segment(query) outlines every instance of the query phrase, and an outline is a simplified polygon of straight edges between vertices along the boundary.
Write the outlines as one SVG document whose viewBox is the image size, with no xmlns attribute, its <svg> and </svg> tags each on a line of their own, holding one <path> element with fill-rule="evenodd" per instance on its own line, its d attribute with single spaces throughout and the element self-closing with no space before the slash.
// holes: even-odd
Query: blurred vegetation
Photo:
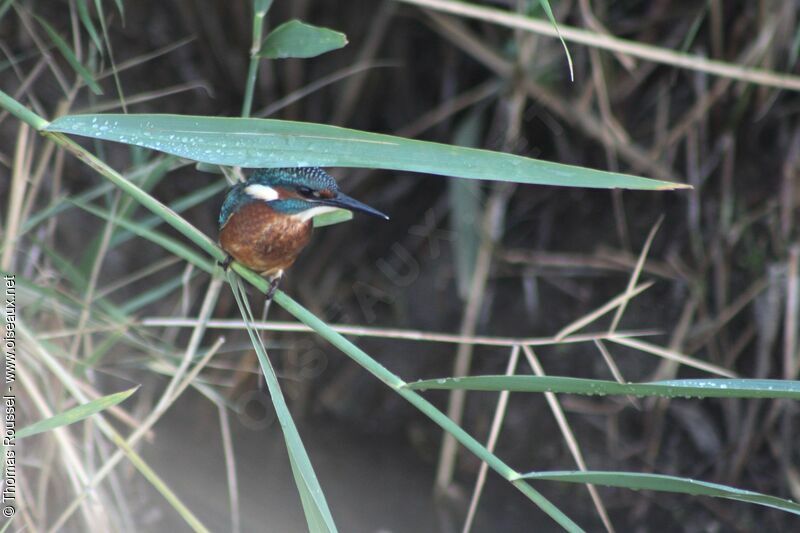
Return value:
<svg viewBox="0 0 800 533">
<path fill-rule="evenodd" d="M 0 1 L 1 89 L 42 117 L 108 112 L 267 117 L 321 123 L 502 152 L 693 185 L 691 192 L 634 192 L 452 180 L 394 170 L 332 169 L 344 190 L 393 216 L 387 225 L 358 218 L 320 231 L 281 284 L 283 290 L 329 324 L 355 325 L 340 331 L 404 380 L 470 375 L 534 374 L 632 382 L 695 378 L 697 388 L 670 395 L 715 396 L 716 376 L 776 379 L 796 397 L 800 354 L 799 132 L 797 118 L 798 6 L 791 2 L 553 2 L 551 7 L 572 58 L 575 82 L 542 2 L 457 3 L 446 0 L 321 1 L 150 2 Z M 288 413 L 266 401 L 258 367 L 266 352 L 254 347 L 241 320 L 246 304 L 223 286 L 212 259 L 187 243 L 187 232 L 173 229 L 70 154 L 96 154 L 99 161 L 171 208 L 213 240 L 225 179 L 206 167 L 138 147 L 90 140 L 66 149 L 5 112 L 0 117 L 0 268 L 17 275 L 21 318 L 19 376 L 22 425 L 49 418 L 55 430 L 24 439 L 20 512 L 11 526 L 35 530 L 162 531 L 188 527 L 222 530 L 292 530 L 316 523 L 297 493 L 276 419 L 286 428 Z M 551 382 L 530 392 L 425 392 L 425 396 L 517 472 L 574 470 L 652 473 L 691 478 L 771 495 L 715 494 L 765 505 L 687 495 L 684 482 L 663 476 L 658 493 L 534 480 L 531 484 L 586 530 L 793 530 L 800 522 L 778 498 L 800 500 L 797 402 L 768 392 L 762 400 L 738 390 L 734 398 L 705 399 L 623 396 L 648 392 L 610 382 L 611 396 L 558 395 Z M 331 346 L 297 329 L 288 312 L 273 304 L 264 344 L 340 530 L 459 531 L 466 518 L 474 531 L 550 530 L 559 527 L 497 475 L 485 476 L 481 460 L 450 440 L 422 414 Z M 346 34 L 348 46 L 311 59 L 261 60 L 254 45 L 280 24 L 294 18 Z M 263 33 L 254 26 L 254 9 L 267 14 Z M 580 480 L 614 484 L 587 472 Z M 486 390 L 515 388 L 501 379 Z M 256 316 L 263 299 L 250 290 Z"/>
</svg>

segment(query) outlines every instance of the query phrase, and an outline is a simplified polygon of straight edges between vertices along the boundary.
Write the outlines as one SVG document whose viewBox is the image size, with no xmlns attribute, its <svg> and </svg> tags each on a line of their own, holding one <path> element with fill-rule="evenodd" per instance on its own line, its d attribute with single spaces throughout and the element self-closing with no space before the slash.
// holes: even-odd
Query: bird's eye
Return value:
<svg viewBox="0 0 800 533">
<path fill-rule="evenodd" d="M 319 192 L 316 191 L 308 187 L 298 187 L 297 190 L 299 194 L 305 197 L 310 198 L 319 198 Z"/>
</svg>

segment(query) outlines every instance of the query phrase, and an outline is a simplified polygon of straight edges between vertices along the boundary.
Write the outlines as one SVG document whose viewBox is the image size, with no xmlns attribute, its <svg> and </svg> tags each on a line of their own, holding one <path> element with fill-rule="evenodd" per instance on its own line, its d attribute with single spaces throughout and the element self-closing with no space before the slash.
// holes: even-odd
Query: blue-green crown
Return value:
<svg viewBox="0 0 800 533">
<path fill-rule="evenodd" d="M 264 185 L 274 188 L 278 187 L 294 189 L 305 187 L 315 191 L 328 190 L 334 193 L 338 192 L 337 182 L 327 172 L 317 167 L 300 167 L 298 168 L 275 168 L 257 169 L 243 182 L 238 183 L 229 190 L 221 209 L 219 219 L 219 226 L 222 227 L 231 215 L 245 204 L 257 200 L 250 196 L 245 190 L 249 185 Z M 284 199 L 271 202 L 278 211 L 289 213 L 297 213 L 309 208 L 312 204 L 300 199 Z"/>
<path fill-rule="evenodd" d="M 254 171 L 246 181 L 246 185 L 257 184 L 266 185 L 272 187 L 280 187 L 291 188 L 306 187 L 316 190 L 327 189 L 333 191 L 338 191 L 338 187 L 336 182 L 333 177 L 319 167 L 300 167 L 298 168 L 278 168 L 258 169 Z"/>
</svg>

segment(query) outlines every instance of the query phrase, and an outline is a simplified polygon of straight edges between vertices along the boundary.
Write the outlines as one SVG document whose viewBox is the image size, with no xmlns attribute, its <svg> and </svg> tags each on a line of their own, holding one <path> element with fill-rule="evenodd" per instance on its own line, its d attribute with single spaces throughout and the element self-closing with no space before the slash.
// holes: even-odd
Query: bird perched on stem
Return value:
<svg viewBox="0 0 800 533">
<path fill-rule="evenodd" d="M 255 170 L 246 181 L 238 183 L 228 191 L 219 216 L 219 243 L 229 256 L 221 265 L 226 269 L 233 259 L 271 280 L 267 300 L 271 299 L 284 271 L 292 265 L 302 250 L 310 241 L 315 216 L 338 209 L 361 212 L 388 220 L 388 216 L 340 192 L 334 179 L 322 169 L 314 167 L 298 168 L 275 168 Z"/>
</svg>

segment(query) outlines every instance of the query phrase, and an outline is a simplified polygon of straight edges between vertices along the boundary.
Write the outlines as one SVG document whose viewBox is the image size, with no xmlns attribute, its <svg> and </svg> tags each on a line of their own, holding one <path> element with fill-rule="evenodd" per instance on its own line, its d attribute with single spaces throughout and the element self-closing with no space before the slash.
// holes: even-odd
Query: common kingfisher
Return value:
<svg viewBox="0 0 800 533">
<path fill-rule="evenodd" d="M 219 241 L 223 249 L 230 255 L 222 265 L 225 269 L 233 259 L 270 280 L 271 286 L 266 298 L 271 298 L 284 271 L 293 264 L 302 250 L 310 241 L 315 216 L 338 209 L 361 212 L 388 220 L 387 215 L 340 192 L 336 181 L 324 170 L 314 167 L 256 169 L 246 180 L 235 185 L 227 192 L 219 217 Z"/>
</svg>

